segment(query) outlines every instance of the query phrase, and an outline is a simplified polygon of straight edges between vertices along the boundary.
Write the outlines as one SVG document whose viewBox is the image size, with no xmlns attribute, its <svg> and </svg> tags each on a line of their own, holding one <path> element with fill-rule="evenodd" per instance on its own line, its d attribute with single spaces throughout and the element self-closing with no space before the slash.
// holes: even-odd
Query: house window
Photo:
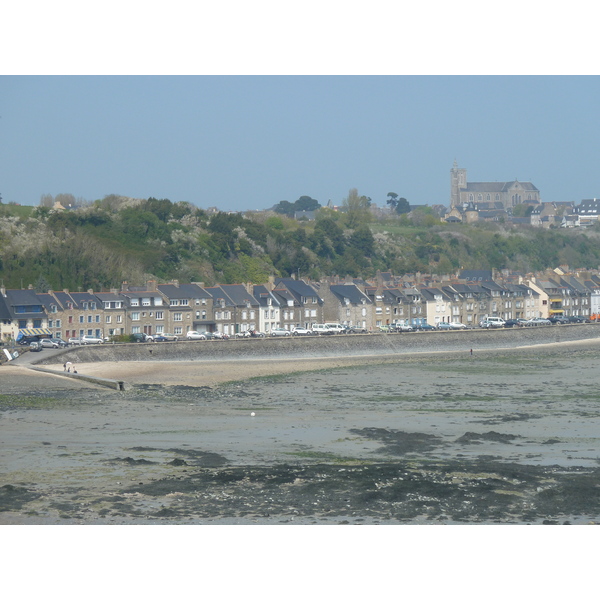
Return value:
<svg viewBox="0 0 600 600">
<path fill-rule="evenodd" d="M 181 305 L 183 306 L 187 306 L 189 305 L 189 301 L 187 299 L 183 299 L 182 301 L 181 299 Z"/>
<path fill-rule="evenodd" d="M 92 323 L 93 321 L 93 317 L 92 315 L 88 315 L 87 317 L 87 321 L 88 323 Z"/>
<path fill-rule="evenodd" d="M 158 320 L 162 320 L 164 319 L 164 315 L 163 311 L 156 311 L 155 316 L 156 319 Z"/>
<path fill-rule="evenodd" d="M 79 317 L 79 323 L 82 324 L 84 323 L 84 317 L 85 316 L 81 315 Z"/>
<path fill-rule="evenodd" d="M 179 300 L 176 300 L 174 299 L 170 301 L 170 306 L 178 306 L 179 304 Z"/>
<path fill-rule="evenodd" d="M 105 321 L 108 324 L 112 323 L 111 322 L 111 316 L 109 315 L 107 315 Z"/>
<path fill-rule="evenodd" d="M 139 306 L 139 300 L 137 299 L 131 299 L 131 305 L 132 307 L 136 306 L 135 307 Z"/>
<path fill-rule="evenodd" d="M 139 321 L 140 319 L 140 313 L 138 312 L 132 312 L 131 315 L 132 320 L 135 321 Z"/>
<path fill-rule="evenodd" d="M 121 322 L 122 324 L 122 315 L 117 315 L 116 318 L 116 322 L 120 324 Z"/>
<path fill-rule="evenodd" d="M 173 332 L 175 336 L 176 335 L 182 335 L 183 331 L 183 328 L 180 326 L 176 327 L 175 327 Z"/>
<path fill-rule="evenodd" d="M 141 333 L 141 327 L 139 326 L 132 326 L 132 333 Z"/>
<path fill-rule="evenodd" d="M 151 306 L 151 300 L 148 298 L 143 298 L 142 301 L 142 306 L 146 306 L 145 307 Z"/>
<path fill-rule="evenodd" d="M 179 322 L 177 321 L 182 321 L 182 313 L 174 313 L 173 316 L 173 320 Z"/>
<path fill-rule="evenodd" d="M 58 318 L 55 322 L 55 326 L 56 328 L 60 328 L 61 326 L 61 320 L 59 319 Z"/>
</svg>

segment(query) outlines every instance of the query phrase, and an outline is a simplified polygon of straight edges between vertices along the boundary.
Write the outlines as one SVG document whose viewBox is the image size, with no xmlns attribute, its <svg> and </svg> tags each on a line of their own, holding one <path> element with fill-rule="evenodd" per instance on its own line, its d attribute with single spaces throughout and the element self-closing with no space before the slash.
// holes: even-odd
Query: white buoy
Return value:
<svg viewBox="0 0 600 600">
<path fill-rule="evenodd" d="M 251 417 L 254 417 L 255 416 L 255 412 L 251 412 Z"/>
</svg>

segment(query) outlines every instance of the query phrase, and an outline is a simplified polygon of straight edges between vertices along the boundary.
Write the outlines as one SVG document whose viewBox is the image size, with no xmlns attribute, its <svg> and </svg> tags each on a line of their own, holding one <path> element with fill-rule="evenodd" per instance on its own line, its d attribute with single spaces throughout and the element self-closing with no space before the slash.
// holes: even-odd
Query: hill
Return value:
<svg viewBox="0 0 600 600">
<path fill-rule="evenodd" d="M 298 275 L 316 280 L 331 275 L 371 278 L 380 270 L 400 275 L 408 272 L 451 274 L 460 269 L 507 269 L 526 273 L 538 271 L 564 264 L 583 269 L 597 268 L 600 263 L 600 229 L 577 230 L 517 228 L 500 224 L 449 224 L 440 222 L 430 215 L 376 218 L 366 209 L 349 207 L 345 213 L 323 208 L 318 210 L 314 221 L 298 220 L 270 211 L 236 214 L 210 213 L 187 203 L 173 203 L 167 199 L 135 200 L 112 195 L 90 205 L 71 210 L 0 205 L 0 276 L 6 288 L 18 288 L 32 284 L 39 292 L 48 289 L 107 289 L 120 286 L 122 281 L 142 282 L 147 279 L 193 281 L 213 283 L 265 282 L 270 275 L 285 276 Z"/>
</svg>

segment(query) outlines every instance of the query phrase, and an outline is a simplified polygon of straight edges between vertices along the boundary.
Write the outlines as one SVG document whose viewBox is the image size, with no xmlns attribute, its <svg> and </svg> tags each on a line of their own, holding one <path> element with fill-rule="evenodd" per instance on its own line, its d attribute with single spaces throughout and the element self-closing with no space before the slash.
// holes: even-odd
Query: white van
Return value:
<svg viewBox="0 0 600 600">
<path fill-rule="evenodd" d="M 333 333 L 345 333 L 347 328 L 339 323 L 325 323 L 324 325 L 330 329 Z"/>
<path fill-rule="evenodd" d="M 485 317 L 480 323 L 480 327 L 485 328 L 500 328 L 505 326 L 505 321 L 498 317 Z"/>
<path fill-rule="evenodd" d="M 320 335 L 331 335 L 335 333 L 329 326 L 329 324 L 312 324 L 312 330 L 313 334 Z"/>
</svg>

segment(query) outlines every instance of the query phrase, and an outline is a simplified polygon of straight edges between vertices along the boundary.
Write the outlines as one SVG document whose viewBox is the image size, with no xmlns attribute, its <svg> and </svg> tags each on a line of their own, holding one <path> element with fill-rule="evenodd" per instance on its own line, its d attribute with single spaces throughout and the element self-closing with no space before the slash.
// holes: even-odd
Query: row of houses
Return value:
<svg viewBox="0 0 600 600">
<path fill-rule="evenodd" d="M 556 315 L 588 317 L 600 313 L 600 278 L 596 276 L 574 276 L 554 271 L 548 276 L 513 282 L 495 282 L 491 271 L 463 272 L 459 280 L 436 284 L 395 283 L 379 274 L 374 282 L 353 279 L 309 282 L 292 278 L 273 278 L 265 285 L 240 284 L 205 286 L 201 283 L 180 284 L 176 281 L 161 285 L 151 281 L 140 287 L 123 284 L 120 290 L 75 292 L 68 291 L 37 293 L 32 289 L 14 290 L 0 289 L 0 338 L 6 342 L 17 340 L 22 335 L 42 334 L 64 339 L 77 338 L 85 335 L 108 337 L 135 333 L 158 334 L 167 332 L 184 337 L 188 331 L 219 332 L 231 335 L 249 330 L 269 332 L 276 328 L 311 327 L 314 323 L 334 322 L 376 330 L 379 326 L 399 323 L 436 325 L 442 322 L 460 322 L 473 327 L 485 316 L 498 316 L 505 319 L 543 317 Z"/>
<path fill-rule="evenodd" d="M 574 201 L 562 202 L 522 202 L 531 205 L 531 211 L 528 217 L 516 217 L 512 215 L 511 211 L 504 208 L 501 203 L 472 202 L 453 207 L 444 215 L 444 221 L 452 223 L 470 223 L 491 221 L 496 222 L 501 221 L 507 224 L 520 225 L 529 225 L 533 227 L 550 228 L 561 228 L 588 227 L 595 224 L 600 216 L 600 200 L 595 198 L 583 200 L 577 206 Z"/>
</svg>

